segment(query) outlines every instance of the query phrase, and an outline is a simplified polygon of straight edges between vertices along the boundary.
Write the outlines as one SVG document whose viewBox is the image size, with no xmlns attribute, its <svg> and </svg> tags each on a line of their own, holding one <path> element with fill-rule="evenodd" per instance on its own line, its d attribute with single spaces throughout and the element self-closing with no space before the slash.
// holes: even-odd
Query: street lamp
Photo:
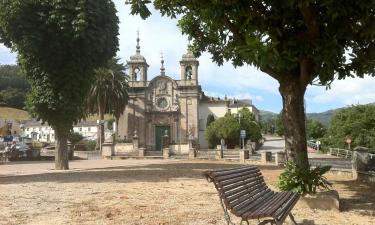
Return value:
<svg viewBox="0 0 375 225">
<path fill-rule="evenodd" d="M 102 151 L 102 124 L 105 122 L 102 120 L 97 120 L 97 123 L 99 127 L 98 131 L 99 129 L 99 149 L 101 153 Z"/>
<path fill-rule="evenodd" d="M 241 131 L 241 120 L 242 116 L 243 116 L 241 112 L 238 113 L 238 117 L 240 128 Z M 242 149 L 242 145 L 241 134 L 239 140 L 239 145 L 240 149 Z"/>
</svg>

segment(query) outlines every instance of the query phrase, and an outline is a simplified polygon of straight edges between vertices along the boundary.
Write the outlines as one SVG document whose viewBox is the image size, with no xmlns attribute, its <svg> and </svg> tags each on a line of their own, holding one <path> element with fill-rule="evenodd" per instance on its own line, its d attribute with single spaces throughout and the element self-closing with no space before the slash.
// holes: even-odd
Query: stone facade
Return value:
<svg viewBox="0 0 375 225">
<path fill-rule="evenodd" d="M 125 139 L 131 142 L 135 131 L 139 139 L 139 146 L 148 150 L 162 151 L 162 138 L 166 133 L 169 137 L 169 144 L 175 148 L 172 152 L 186 152 L 185 147 L 189 139 L 193 140 L 194 146 L 201 145 L 207 147 L 203 133 L 205 129 L 206 120 L 208 113 L 212 113 L 210 109 L 216 108 L 213 113 L 216 117 L 224 116 L 229 110 L 230 100 L 212 100 L 204 95 L 198 82 L 198 70 L 199 62 L 189 49 L 179 62 L 181 70 L 180 75 L 180 80 L 174 80 L 165 74 L 164 63 L 162 58 L 161 65 L 160 74 L 149 81 L 147 75 L 148 65 L 146 60 L 140 53 L 139 38 L 137 38 L 136 54 L 130 57 L 130 59 L 127 63 L 129 70 L 129 99 L 128 104 L 122 116 L 120 117 L 118 127 L 118 135 L 121 139 Z"/>
</svg>

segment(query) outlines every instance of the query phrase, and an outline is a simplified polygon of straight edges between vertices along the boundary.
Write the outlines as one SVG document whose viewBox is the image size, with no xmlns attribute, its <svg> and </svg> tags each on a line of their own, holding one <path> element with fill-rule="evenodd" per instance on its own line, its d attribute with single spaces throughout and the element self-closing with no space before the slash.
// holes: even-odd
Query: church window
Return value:
<svg viewBox="0 0 375 225">
<path fill-rule="evenodd" d="M 139 81 L 140 80 L 141 72 L 140 68 L 139 67 L 135 67 L 134 70 L 134 76 L 133 74 L 134 78 L 134 81 Z"/>
<path fill-rule="evenodd" d="M 185 70 L 185 75 L 187 80 L 191 80 L 192 78 L 192 67 L 191 66 L 187 66 Z"/>
</svg>

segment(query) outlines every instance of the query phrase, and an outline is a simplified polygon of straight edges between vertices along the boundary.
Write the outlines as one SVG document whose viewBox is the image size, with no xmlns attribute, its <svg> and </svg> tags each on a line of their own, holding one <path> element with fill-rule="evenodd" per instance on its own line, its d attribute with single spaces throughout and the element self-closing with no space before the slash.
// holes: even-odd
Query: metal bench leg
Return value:
<svg viewBox="0 0 375 225">
<path fill-rule="evenodd" d="M 248 220 L 245 220 L 241 219 L 240 225 L 242 225 L 242 222 L 246 222 L 247 225 L 249 225 L 249 224 Z"/>
<path fill-rule="evenodd" d="M 295 217 L 291 214 L 293 213 L 289 213 L 289 216 L 294 225 L 298 225 L 294 218 Z"/>
<path fill-rule="evenodd" d="M 220 197 L 220 203 L 223 209 L 224 213 L 224 217 L 227 222 L 227 225 L 236 225 L 232 222 L 227 209 L 224 205 L 223 202 L 223 201 Z"/>
</svg>

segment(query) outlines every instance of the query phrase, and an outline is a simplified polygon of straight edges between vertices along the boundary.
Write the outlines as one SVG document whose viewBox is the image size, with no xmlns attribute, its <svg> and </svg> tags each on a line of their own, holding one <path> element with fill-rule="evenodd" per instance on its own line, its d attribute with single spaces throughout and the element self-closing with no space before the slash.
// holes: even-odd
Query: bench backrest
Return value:
<svg viewBox="0 0 375 225">
<path fill-rule="evenodd" d="M 228 169 L 223 169 L 205 172 L 204 175 L 208 181 L 213 182 L 215 186 L 219 193 L 220 198 L 222 199 L 227 208 L 231 210 L 233 214 L 237 214 L 244 206 L 248 207 L 250 202 L 254 201 L 258 198 L 264 197 L 264 195 L 272 194 L 272 192 L 266 185 L 259 169 L 255 166 L 247 166 L 243 167 Z"/>
</svg>

